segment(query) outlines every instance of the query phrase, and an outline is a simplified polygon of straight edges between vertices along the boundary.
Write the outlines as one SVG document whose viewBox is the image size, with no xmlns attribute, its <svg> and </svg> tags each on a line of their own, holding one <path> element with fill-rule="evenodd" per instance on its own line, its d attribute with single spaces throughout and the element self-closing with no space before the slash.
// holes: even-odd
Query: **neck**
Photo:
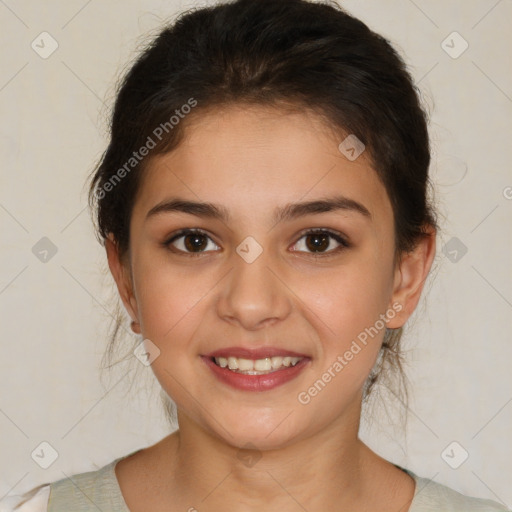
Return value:
<svg viewBox="0 0 512 512">
<path fill-rule="evenodd" d="M 360 409 L 332 423 L 320 433 L 291 442 L 287 446 L 263 451 L 233 446 L 202 428 L 194 421 L 182 413 L 178 414 L 180 429 L 165 440 L 169 443 L 167 454 L 170 473 L 174 475 L 172 489 L 186 490 L 187 497 L 183 504 L 191 503 L 198 509 L 232 511 L 239 510 L 242 502 L 246 511 L 267 509 L 298 510 L 298 504 L 308 510 L 334 509 L 349 508 L 360 502 L 368 477 L 368 468 L 373 457 L 378 457 L 358 439 Z"/>
</svg>

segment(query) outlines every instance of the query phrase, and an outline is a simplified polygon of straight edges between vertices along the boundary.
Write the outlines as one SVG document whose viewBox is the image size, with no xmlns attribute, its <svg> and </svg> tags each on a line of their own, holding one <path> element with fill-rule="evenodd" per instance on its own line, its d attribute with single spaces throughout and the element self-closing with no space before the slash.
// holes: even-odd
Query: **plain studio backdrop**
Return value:
<svg viewBox="0 0 512 512">
<path fill-rule="evenodd" d="M 166 19 L 185 9 L 206 3 L 152 0 L 0 1 L 1 66 L 0 70 L 1 150 L 0 220 L 1 232 L 0 298 L 2 341 L 0 364 L 0 496 L 20 493 L 40 483 L 99 468 L 115 458 L 156 442 L 169 433 L 152 370 L 136 361 L 120 364 L 101 380 L 99 369 L 113 309 L 111 277 L 105 275 L 106 260 L 103 248 L 96 241 L 87 207 L 85 180 L 106 147 L 107 120 L 119 75 Z M 441 227 L 433 273 L 404 338 L 411 395 L 406 430 L 400 428 L 401 403 L 384 392 L 372 411 L 371 422 L 363 418 L 360 437 L 383 457 L 466 494 L 493 499 L 512 506 L 512 381 L 510 367 L 512 359 L 512 233 L 510 222 L 512 211 L 512 58 L 512 3 L 507 0 L 348 0 L 340 3 L 372 28 L 390 39 L 409 65 L 430 113 L 433 156 L 432 168 Z"/>
</svg>

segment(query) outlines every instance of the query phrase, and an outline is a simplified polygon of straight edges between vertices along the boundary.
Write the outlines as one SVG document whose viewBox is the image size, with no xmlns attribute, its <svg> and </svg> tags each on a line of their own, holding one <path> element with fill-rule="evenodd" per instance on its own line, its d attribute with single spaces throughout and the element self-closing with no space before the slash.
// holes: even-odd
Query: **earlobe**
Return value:
<svg viewBox="0 0 512 512">
<path fill-rule="evenodd" d="M 119 294 L 126 309 L 132 319 L 132 330 L 136 333 L 140 333 L 137 304 L 133 291 L 132 281 L 130 277 L 130 273 L 125 264 L 121 261 L 117 244 L 112 233 L 111 232 L 105 240 L 105 247 L 110 271 L 116 283 Z"/>
<path fill-rule="evenodd" d="M 436 245 L 436 232 L 433 227 L 428 230 L 426 235 L 420 239 L 412 251 L 403 254 L 399 263 L 395 271 L 395 276 L 393 293 L 390 304 L 399 304 L 403 307 L 396 316 L 388 321 L 387 327 L 393 329 L 402 327 L 414 311 L 418 303 L 432 264 L 435 255 Z"/>
</svg>

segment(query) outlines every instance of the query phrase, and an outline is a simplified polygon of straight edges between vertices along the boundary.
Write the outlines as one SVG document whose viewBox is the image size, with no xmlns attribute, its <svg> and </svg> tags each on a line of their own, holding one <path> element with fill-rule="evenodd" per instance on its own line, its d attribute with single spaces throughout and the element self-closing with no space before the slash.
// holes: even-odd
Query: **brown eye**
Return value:
<svg viewBox="0 0 512 512">
<path fill-rule="evenodd" d="M 306 236 L 306 245 L 309 250 L 314 251 L 318 251 L 323 252 L 328 249 L 330 242 L 330 237 L 324 233 L 318 234 L 311 234 Z"/>
<path fill-rule="evenodd" d="M 303 245 L 305 246 L 307 252 L 314 254 L 332 253 L 343 249 L 349 247 L 349 243 L 338 234 L 327 230 L 316 230 L 312 231 L 309 231 L 303 234 L 303 235 L 295 245 L 299 244 L 303 238 L 305 241 Z M 303 252 L 301 249 L 293 249 L 296 251 Z M 336 242 L 338 245 L 336 248 Z"/>
<path fill-rule="evenodd" d="M 165 242 L 165 246 L 173 245 L 178 252 L 191 253 L 199 254 L 203 252 L 209 252 L 205 249 L 208 247 L 208 241 L 211 240 L 210 237 L 201 231 L 193 230 L 184 230 Z M 214 248 L 219 248 L 212 241 Z"/>
</svg>

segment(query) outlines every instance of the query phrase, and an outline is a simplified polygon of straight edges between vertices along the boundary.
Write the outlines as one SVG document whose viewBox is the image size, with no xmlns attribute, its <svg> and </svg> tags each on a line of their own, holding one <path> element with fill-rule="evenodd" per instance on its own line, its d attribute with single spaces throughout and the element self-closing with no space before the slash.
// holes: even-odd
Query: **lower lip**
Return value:
<svg viewBox="0 0 512 512">
<path fill-rule="evenodd" d="M 220 367 L 208 357 L 201 356 L 203 360 L 208 366 L 216 377 L 223 382 L 237 389 L 247 391 L 264 391 L 273 389 L 295 378 L 308 364 L 310 359 L 305 357 L 294 366 L 288 367 L 265 374 L 259 375 L 248 375 L 231 371 L 229 369 Z"/>
</svg>

